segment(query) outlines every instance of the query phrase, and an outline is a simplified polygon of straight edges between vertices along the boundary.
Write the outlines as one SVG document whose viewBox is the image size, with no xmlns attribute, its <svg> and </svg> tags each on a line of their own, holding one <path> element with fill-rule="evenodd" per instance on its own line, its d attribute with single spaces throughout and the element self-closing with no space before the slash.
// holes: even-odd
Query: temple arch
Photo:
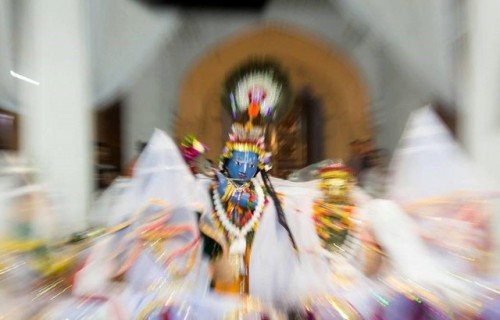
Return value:
<svg viewBox="0 0 500 320">
<path fill-rule="evenodd" d="M 321 103 L 324 115 L 323 154 L 325 158 L 346 158 L 349 154 L 349 142 L 355 139 L 360 139 L 371 136 L 371 128 L 368 101 L 369 97 L 368 88 L 353 62 L 336 48 L 324 43 L 310 34 L 296 28 L 279 24 L 269 24 L 245 31 L 217 45 L 193 64 L 183 80 L 179 94 L 179 108 L 175 134 L 178 140 L 187 134 L 196 134 L 205 143 L 210 146 L 208 157 L 215 160 L 222 148 L 227 128 L 222 125 L 224 116 L 220 101 L 220 92 L 228 74 L 240 65 L 255 57 L 269 58 L 280 63 L 289 76 L 292 89 L 297 94 L 307 88 Z"/>
</svg>

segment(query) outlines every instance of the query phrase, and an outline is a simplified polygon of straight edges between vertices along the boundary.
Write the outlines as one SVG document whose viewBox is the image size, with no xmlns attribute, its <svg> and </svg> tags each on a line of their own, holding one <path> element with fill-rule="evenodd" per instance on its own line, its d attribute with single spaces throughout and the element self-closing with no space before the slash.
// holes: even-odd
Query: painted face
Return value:
<svg viewBox="0 0 500 320">
<path fill-rule="evenodd" d="M 258 155 L 252 152 L 232 151 L 232 158 L 227 161 L 226 167 L 229 177 L 233 179 L 237 179 L 246 182 L 253 178 L 257 172 L 258 168 Z"/>
<path fill-rule="evenodd" d="M 347 199 L 350 191 L 350 187 L 349 183 L 346 179 L 336 178 L 325 179 L 325 183 L 327 187 L 326 190 L 324 190 L 327 200 L 331 202 L 336 202 L 343 201 Z"/>
</svg>

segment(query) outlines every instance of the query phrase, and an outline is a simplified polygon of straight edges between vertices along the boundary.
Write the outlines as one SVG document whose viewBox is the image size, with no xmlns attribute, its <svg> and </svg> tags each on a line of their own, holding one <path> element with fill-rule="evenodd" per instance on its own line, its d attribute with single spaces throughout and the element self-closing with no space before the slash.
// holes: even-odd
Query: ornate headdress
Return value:
<svg viewBox="0 0 500 320">
<path fill-rule="evenodd" d="M 341 164 L 333 164 L 335 165 L 331 165 L 321 168 L 319 172 L 319 175 L 321 179 L 344 179 L 342 180 L 352 181 L 354 178 L 352 170 L 348 167 Z"/>
<path fill-rule="evenodd" d="M 255 152 L 259 157 L 259 169 L 268 171 L 271 167 L 270 160 L 270 154 L 265 151 L 265 126 L 271 122 L 281 117 L 287 111 L 285 107 L 289 98 L 289 90 L 286 78 L 276 65 L 268 62 L 252 62 L 237 70 L 227 81 L 222 99 L 223 104 L 231 114 L 234 122 L 232 130 L 223 152 L 221 164 L 222 166 L 224 159 L 232 158 L 232 151 Z"/>
<path fill-rule="evenodd" d="M 223 164 L 224 160 L 232 157 L 232 151 L 252 152 L 258 155 L 259 158 L 258 169 L 267 171 L 271 169 L 271 157 L 269 152 L 266 152 L 265 145 L 265 130 L 261 127 L 252 127 L 248 125 L 243 125 L 239 123 L 234 123 L 232 127 L 232 134 L 229 135 L 229 139 L 226 143 L 222 156 L 221 167 Z"/>
</svg>

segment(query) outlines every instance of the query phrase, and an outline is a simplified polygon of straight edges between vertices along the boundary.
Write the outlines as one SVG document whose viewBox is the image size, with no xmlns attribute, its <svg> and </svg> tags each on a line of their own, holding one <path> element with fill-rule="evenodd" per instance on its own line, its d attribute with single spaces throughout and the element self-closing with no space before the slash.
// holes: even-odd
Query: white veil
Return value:
<svg viewBox="0 0 500 320">
<path fill-rule="evenodd" d="M 141 210 L 153 200 L 158 200 L 167 204 L 171 209 L 170 219 L 165 223 L 169 226 L 177 226 L 182 225 L 190 228 L 191 232 L 168 240 L 164 249 L 166 253 L 174 252 L 191 243 L 200 236 L 196 211 L 202 208 L 200 204 L 205 203 L 206 199 L 200 199 L 202 193 L 198 191 L 198 184 L 184 160 L 177 146 L 172 139 L 163 132 L 157 129 L 136 163 L 135 174 L 124 195 L 122 204 L 116 207 L 118 211 L 115 217 L 115 224 L 130 218 Z M 152 259 L 147 254 L 140 257 L 135 268 L 129 272 L 129 279 L 135 287 L 144 289 L 154 281 L 161 275 L 154 276 L 154 272 L 164 272 L 151 265 Z M 190 254 L 182 254 L 176 262 L 180 265 L 187 265 Z M 196 261 L 196 267 L 200 266 L 202 247 L 198 245 Z M 149 266 L 153 268 L 146 278 L 144 271 Z M 140 213 L 143 217 L 150 215 L 149 208 L 145 211 Z M 209 284 L 196 278 L 200 282 L 196 284 L 202 287 Z M 188 285 L 189 279 L 185 278 L 186 286 L 196 285 L 192 282 Z M 191 276 L 192 281 L 196 280 Z"/>
<path fill-rule="evenodd" d="M 489 232 L 487 228 L 490 213 L 487 202 L 487 187 L 486 180 L 458 144 L 442 122 L 430 107 L 425 107 L 414 112 L 411 116 L 399 148 L 395 153 L 390 170 L 392 184 L 389 187 L 389 194 L 392 199 L 405 206 L 406 210 L 421 224 L 421 232 L 424 237 L 460 255 L 473 254 L 475 244 L 485 247 L 486 243 L 478 243 L 478 238 L 483 237 L 479 242 L 488 242 Z"/>
<path fill-rule="evenodd" d="M 162 130 L 156 129 L 146 147 L 136 162 L 135 170 L 135 174 L 124 196 L 125 200 L 116 209 L 111 220 L 112 225 L 119 223 L 129 218 L 135 211 L 140 209 L 150 198 L 159 198 L 169 203 L 173 207 L 177 207 L 194 206 L 198 201 L 197 194 L 192 191 L 197 189 L 195 179 L 185 163 L 174 141 L 167 135 Z M 196 218 L 194 214 L 190 218 L 184 217 L 191 222 L 195 222 Z"/>
<path fill-rule="evenodd" d="M 423 240 L 421 232 L 430 226 L 421 224 L 422 212 L 417 210 L 416 214 L 410 215 L 395 203 L 408 206 L 414 203 L 431 199 L 451 197 L 465 191 L 470 192 L 478 192 L 485 191 L 473 164 L 465 155 L 433 110 L 427 106 L 412 113 L 398 148 L 395 152 L 390 167 L 390 184 L 388 188 L 388 197 L 393 200 L 374 200 L 366 205 L 377 239 L 389 255 L 397 273 L 415 282 L 436 292 L 444 293 L 444 297 L 459 304 L 472 295 L 470 284 L 452 276 L 450 266 L 443 263 L 441 255 L 435 256 Z M 451 225 L 445 223 L 443 214 L 432 217 L 433 225 L 443 225 L 441 232 L 432 236 L 436 238 L 448 238 Z"/>
<path fill-rule="evenodd" d="M 250 294 L 257 296 L 265 303 L 273 303 L 280 307 L 296 307 L 307 299 L 327 292 L 328 284 L 324 281 L 328 274 L 328 266 L 325 261 L 318 253 L 321 247 L 311 216 L 312 202 L 322 194 L 317 187 L 317 181 L 301 182 L 293 182 L 271 177 L 272 183 L 282 202 L 287 221 L 297 246 L 297 253 L 293 248 L 287 233 L 279 223 L 273 202 L 269 203 L 262 217 L 252 245 L 252 251 L 250 259 Z"/>
<path fill-rule="evenodd" d="M 137 240 L 141 233 L 141 229 L 150 217 L 155 217 L 160 212 L 167 212 L 161 226 L 176 228 L 182 226 L 182 230 L 189 230 L 167 239 L 162 246 L 163 253 L 167 256 L 177 253 L 169 265 L 178 271 L 192 265 L 192 270 L 175 283 L 176 288 L 167 289 L 179 299 L 188 295 L 205 292 L 209 284 L 206 272 L 206 264 L 202 259 L 202 251 L 196 211 L 200 209 L 199 203 L 203 202 L 194 177 L 184 161 L 174 141 L 162 131 L 156 129 L 136 164 L 134 177 L 130 180 L 118 204 L 114 206 L 109 222 L 109 228 L 125 223 L 129 226 L 100 240 L 100 244 L 94 246 L 95 250 L 91 256 L 95 261 L 87 261 L 88 270 L 82 270 L 77 278 L 82 293 L 103 290 L 102 282 L 110 279 L 111 275 L 110 269 L 115 271 L 127 263 L 137 247 Z M 128 285 L 127 298 L 123 298 L 127 314 L 134 314 L 146 295 L 152 296 L 148 291 L 151 286 L 174 281 L 174 271 L 157 261 L 150 248 L 140 246 L 140 253 L 127 270 L 125 275 Z M 105 257 L 116 256 L 113 252 L 118 248 L 119 257 L 114 261 L 108 261 Z M 85 285 L 85 283 L 96 283 L 95 289 Z"/>
<path fill-rule="evenodd" d="M 110 213 L 116 211 L 115 206 L 123 202 L 123 199 L 130 184 L 131 179 L 126 177 L 119 177 L 114 180 L 112 184 L 101 193 L 93 202 L 87 219 L 90 227 L 98 227 L 105 226 L 109 224 L 110 217 Z"/>
<path fill-rule="evenodd" d="M 400 203 L 406 203 L 423 199 L 449 196 L 456 192 L 469 191 L 484 191 L 484 185 L 480 179 L 479 173 L 472 162 L 468 158 L 445 126 L 434 111 L 428 105 L 413 112 L 410 117 L 397 149 L 394 154 L 389 169 L 389 184 L 387 192 L 387 197 Z"/>
</svg>

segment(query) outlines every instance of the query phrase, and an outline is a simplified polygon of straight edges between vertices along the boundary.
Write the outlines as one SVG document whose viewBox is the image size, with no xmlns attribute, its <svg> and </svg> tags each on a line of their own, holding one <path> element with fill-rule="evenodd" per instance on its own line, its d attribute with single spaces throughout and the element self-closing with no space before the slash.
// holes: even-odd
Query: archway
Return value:
<svg viewBox="0 0 500 320">
<path fill-rule="evenodd" d="M 292 90 L 297 93 L 308 87 L 323 106 L 323 154 L 325 158 L 346 158 L 349 154 L 349 141 L 371 136 L 368 106 L 368 91 L 364 82 L 353 63 L 338 51 L 302 31 L 282 25 L 268 25 L 244 32 L 220 44 L 201 58 L 188 72 L 181 86 L 179 101 L 178 119 L 175 132 L 176 138 L 180 139 L 187 134 L 195 134 L 211 148 L 208 155 L 211 159 L 216 159 L 222 149 L 228 130 L 222 126 L 224 116 L 220 101 L 220 92 L 228 74 L 240 65 L 252 58 L 259 57 L 270 58 L 280 63 L 289 76 Z"/>
<path fill-rule="evenodd" d="M 18 150 L 19 130 L 19 114 L 5 110 L 0 108 L 0 150 Z"/>
</svg>

